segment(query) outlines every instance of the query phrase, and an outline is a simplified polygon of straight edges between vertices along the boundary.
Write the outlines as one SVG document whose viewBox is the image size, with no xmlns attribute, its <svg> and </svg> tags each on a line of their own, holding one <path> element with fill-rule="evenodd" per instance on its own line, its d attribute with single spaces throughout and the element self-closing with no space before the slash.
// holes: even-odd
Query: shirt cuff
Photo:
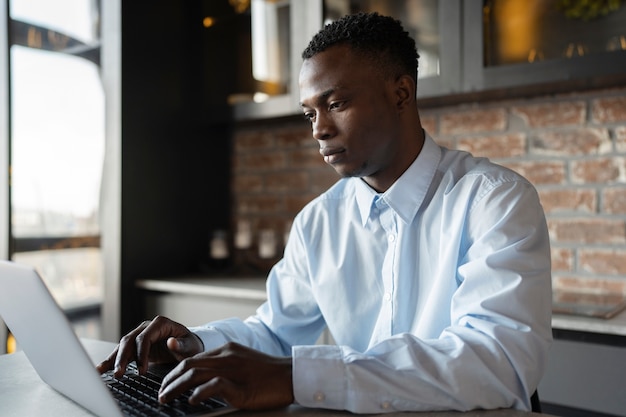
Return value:
<svg viewBox="0 0 626 417">
<path fill-rule="evenodd" d="M 304 407 L 334 409 L 345 409 L 346 373 L 340 346 L 296 346 L 292 348 L 293 364 L 292 372 L 294 397 L 296 402 Z"/>
<path fill-rule="evenodd" d="M 210 327 L 198 326 L 200 327 L 189 327 L 188 329 L 193 333 L 197 335 L 201 340 L 204 346 L 204 352 L 209 351 L 220 347 L 228 342 L 228 341 L 221 332 L 214 328 Z"/>
</svg>

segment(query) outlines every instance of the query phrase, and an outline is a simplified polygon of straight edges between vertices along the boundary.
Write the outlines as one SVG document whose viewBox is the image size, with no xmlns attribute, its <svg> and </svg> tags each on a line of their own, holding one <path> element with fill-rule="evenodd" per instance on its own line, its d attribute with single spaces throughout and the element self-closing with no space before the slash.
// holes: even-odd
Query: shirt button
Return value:
<svg viewBox="0 0 626 417">
<path fill-rule="evenodd" d="M 318 402 L 323 402 L 325 399 L 325 395 L 323 392 L 319 391 L 314 394 L 314 401 L 320 403 Z"/>
<path fill-rule="evenodd" d="M 390 292 L 386 292 L 384 295 L 384 300 L 386 301 L 390 301 L 392 297 L 392 296 Z"/>
<path fill-rule="evenodd" d="M 392 243 L 395 241 L 395 235 L 391 234 L 389 235 L 388 236 L 388 241 Z"/>
</svg>

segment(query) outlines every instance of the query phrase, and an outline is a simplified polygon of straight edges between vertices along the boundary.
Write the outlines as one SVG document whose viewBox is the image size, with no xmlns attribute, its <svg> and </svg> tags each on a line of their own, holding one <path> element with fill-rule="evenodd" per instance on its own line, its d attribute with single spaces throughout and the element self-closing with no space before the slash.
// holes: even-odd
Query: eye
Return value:
<svg viewBox="0 0 626 417">
<path fill-rule="evenodd" d="M 337 101 L 329 104 L 329 110 L 335 110 L 341 108 L 344 103 L 345 102 Z"/>
<path fill-rule="evenodd" d="M 315 117 L 315 113 L 313 112 L 305 112 L 303 115 L 304 119 L 308 121 L 308 122 L 312 122 L 313 121 Z"/>
</svg>

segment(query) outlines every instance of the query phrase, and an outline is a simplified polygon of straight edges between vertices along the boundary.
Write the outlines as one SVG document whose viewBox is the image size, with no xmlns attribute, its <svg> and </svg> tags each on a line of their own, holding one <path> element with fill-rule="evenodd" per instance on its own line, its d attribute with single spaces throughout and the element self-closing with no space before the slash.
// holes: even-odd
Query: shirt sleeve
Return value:
<svg viewBox="0 0 626 417">
<path fill-rule="evenodd" d="M 449 261 L 456 263 L 458 288 L 452 298 L 450 309 L 451 324 L 435 339 L 421 339 L 409 333 L 395 335 L 360 353 L 345 346 L 293 346 L 294 395 L 299 404 L 311 407 L 349 410 L 358 413 L 369 413 L 507 408 L 530 410 L 530 396 L 537 386 L 543 372 L 551 340 L 551 285 L 549 239 L 544 215 L 534 188 L 524 181 L 515 181 L 485 191 L 468 211 L 464 242 L 458 258 Z"/>
<path fill-rule="evenodd" d="M 189 328 L 202 340 L 205 350 L 214 349 L 230 341 L 239 343 L 271 355 L 284 356 L 291 356 L 293 345 L 312 345 L 316 343 L 326 326 L 315 299 L 312 293 L 306 270 L 306 262 L 307 252 L 302 238 L 299 234 L 299 226 L 297 216 L 291 233 L 294 237 L 290 237 L 283 257 L 271 270 L 266 281 L 267 300 L 257 310 L 255 315 L 243 320 L 236 318 L 215 321 L 202 326 Z"/>
<path fill-rule="evenodd" d="M 267 326 L 265 320 L 267 316 L 268 304 L 267 302 L 259 307 L 257 314 L 244 320 L 235 317 L 211 322 L 201 326 L 189 327 L 189 330 L 196 334 L 202 341 L 206 352 L 217 348 L 228 342 L 235 342 L 265 353 L 269 355 L 280 356 L 291 356 L 292 343 L 279 338 L 282 334 L 287 333 L 290 340 L 302 335 L 311 334 L 306 327 L 296 328 L 292 331 L 286 331 L 277 327 L 272 329 Z M 310 344 L 315 343 L 314 339 Z M 307 338 L 307 341 L 313 339 Z"/>
</svg>

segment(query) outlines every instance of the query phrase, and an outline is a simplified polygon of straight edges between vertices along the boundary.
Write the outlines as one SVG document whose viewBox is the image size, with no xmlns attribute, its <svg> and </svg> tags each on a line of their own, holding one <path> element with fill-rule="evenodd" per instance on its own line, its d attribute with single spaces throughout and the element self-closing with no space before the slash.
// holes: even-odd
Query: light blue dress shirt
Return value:
<svg viewBox="0 0 626 417">
<path fill-rule="evenodd" d="M 549 238 L 543 211 L 534 187 L 518 174 L 467 153 L 441 148 L 428 135 L 420 155 L 398 180 L 384 194 L 378 194 L 359 178 L 340 179 L 333 187 L 306 206 L 295 218 L 283 259 L 271 270 L 267 282 L 268 301 L 248 320 L 228 319 L 192 329 L 201 337 L 207 350 L 232 340 L 274 355 L 293 356 L 293 387 L 296 401 L 303 406 L 348 410 L 359 413 L 505 408 L 530 409 L 530 398 L 542 375 L 551 341 L 551 284 Z M 327 327 L 336 345 L 315 345 L 320 335 Z"/>
</svg>

